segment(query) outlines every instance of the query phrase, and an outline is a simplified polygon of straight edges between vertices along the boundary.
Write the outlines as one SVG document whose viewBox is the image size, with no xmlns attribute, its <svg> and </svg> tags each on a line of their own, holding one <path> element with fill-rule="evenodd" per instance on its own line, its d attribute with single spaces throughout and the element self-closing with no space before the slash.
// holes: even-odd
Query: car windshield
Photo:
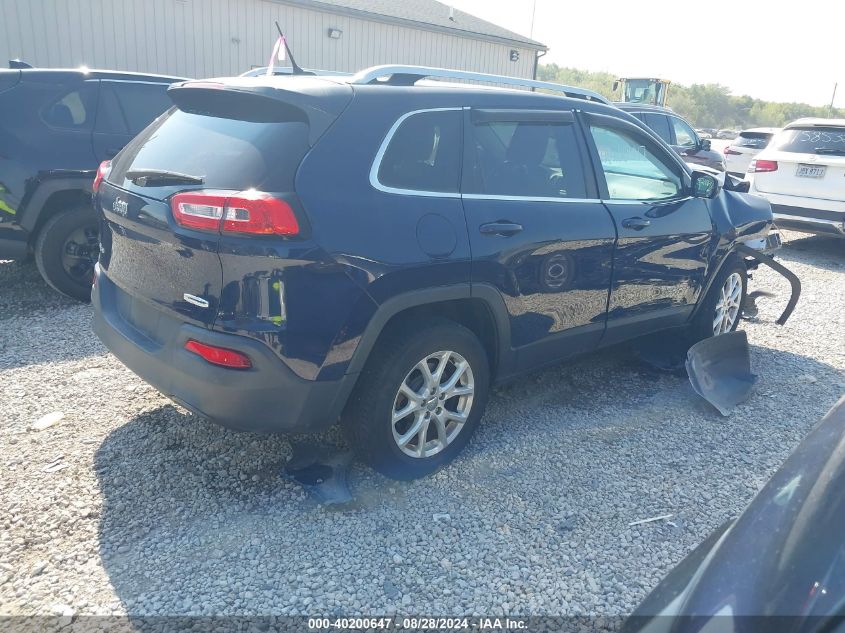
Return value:
<svg viewBox="0 0 845 633">
<path fill-rule="evenodd" d="M 808 127 L 785 128 L 775 139 L 772 144 L 773 148 L 781 151 L 812 154 L 827 153 L 845 153 L 845 127 Z"/>
</svg>

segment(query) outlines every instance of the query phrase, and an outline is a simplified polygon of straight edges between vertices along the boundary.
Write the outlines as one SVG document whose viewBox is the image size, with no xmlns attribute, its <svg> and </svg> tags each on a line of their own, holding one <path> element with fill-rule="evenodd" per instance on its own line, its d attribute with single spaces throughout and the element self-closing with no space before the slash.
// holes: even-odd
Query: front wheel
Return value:
<svg viewBox="0 0 845 633">
<path fill-rule="evenodd" d="M 747 290 L 747 270 L 743 262 L 736 257 L 722 267 L 717 275 L 696 316 L 690 330 L 692 343 L 714 336 L 735 331 L 738 327 Z"/>
<path fill-rule="evenodd" d="M 412 321 L 393 329 L 377 344 L 342 417 L 342 425 L 356 452 L 376 470 L 392 478 L 406 480 L 427 476 L 453 460 L 468 442 L 483 413 L 489 391 L 489 366 L 485 350 L 475 335 L 463 326 L 447 320 L 432 319 Z"/>
</svg>

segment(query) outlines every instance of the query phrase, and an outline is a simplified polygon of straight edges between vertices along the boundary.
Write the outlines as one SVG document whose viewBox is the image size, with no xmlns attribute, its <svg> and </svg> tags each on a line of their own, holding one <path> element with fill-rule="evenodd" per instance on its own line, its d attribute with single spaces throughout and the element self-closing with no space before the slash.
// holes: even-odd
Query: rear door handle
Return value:
<svg viewBox="0 0 845 633">
<path fill-rule="evenodd" d="M 650 224 L 650 220 L 639 217 L 631 217 L 623 220 L 621 224 L 625 228 L 639 231 L 649 226 Z"/>
<path fill-rule="evenodd" d="M 482 234 L 489 235 L 510 236 L 520 232 L 524 229 L 521 224 L 504 221 L 499 221 L 483 224 L 478 228 Z"/>
</svg>

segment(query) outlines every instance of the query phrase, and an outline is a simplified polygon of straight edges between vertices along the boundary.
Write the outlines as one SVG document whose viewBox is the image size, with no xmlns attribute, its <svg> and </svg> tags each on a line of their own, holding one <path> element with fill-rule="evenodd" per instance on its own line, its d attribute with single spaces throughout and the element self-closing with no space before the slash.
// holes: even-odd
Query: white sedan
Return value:
<svg viewBox="0 0 845 633">
<path fill-rule="evenodd" d="M 804 118 L 788 124 L 750 163 L 747 178 L 750 182 L 750 192 L 764 197 L 771 203 L 776 224 L 780 227 L 799 231 L 845 237 L 845 119 Z"/>
<path fill-rule="evenodd" d="M 780 128 L 761 127 L 743 130 L 736 139 L 726 146 L 724 150 L 726 169 L 729 173 L 743 177 L 747 170 L 752 159 L 767 146 L 773 136 L 780 131 Z"/>
</svg>

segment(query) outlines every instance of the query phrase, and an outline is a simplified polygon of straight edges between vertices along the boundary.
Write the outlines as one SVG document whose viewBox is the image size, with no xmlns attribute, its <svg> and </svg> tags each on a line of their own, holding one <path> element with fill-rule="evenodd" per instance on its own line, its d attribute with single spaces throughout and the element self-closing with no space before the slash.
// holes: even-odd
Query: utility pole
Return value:
<svg viewBox="0 0 845 633">
<path fill-rule="evenodd" d="M 530 31 L 529 38 L 533 38 L 534 23 L 535 19 L 536 8 L 536 4 L 537 0 L 533 0 L 532 13 Z"/>
<path fill-rule="evenodd" d="M 828 117 L 832 117 L 832 112 L 834 104 L 837 89 L 838 85 L 838 83 L 839 82 L 835 83 L 832 97 L 831 102 L 829 108 Z"/>
</svg>

